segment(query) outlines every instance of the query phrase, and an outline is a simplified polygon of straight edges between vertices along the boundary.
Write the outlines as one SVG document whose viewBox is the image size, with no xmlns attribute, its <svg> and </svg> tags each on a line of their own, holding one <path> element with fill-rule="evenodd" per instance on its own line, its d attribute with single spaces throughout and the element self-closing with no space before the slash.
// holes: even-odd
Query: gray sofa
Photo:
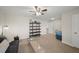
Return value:
<svg viewBox="0 0 79 59">
<path fill-rule="evenodd" d="M 1 35 L 0 36 L 0 53 L 5 53 L 5 52 L 7 49 L 9 45 L 9 42 L 8 42 L 6 37 Z"/>
<path fill-rule="evenodd" d="M 19 41 L 19 37 L 17 35 L 15 38 L 14 36 L 14 41 L 10 42 L 9 46 L 5 53 L 18 53 Z"/>
</svg>

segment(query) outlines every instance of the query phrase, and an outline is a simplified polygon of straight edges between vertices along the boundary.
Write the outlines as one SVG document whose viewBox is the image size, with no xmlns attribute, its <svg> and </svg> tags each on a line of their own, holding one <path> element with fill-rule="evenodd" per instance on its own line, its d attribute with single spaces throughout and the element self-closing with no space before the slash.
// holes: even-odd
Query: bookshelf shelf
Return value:
<svg viewBox="0 0 79 59">
<path fill-rule="evenodd" d="M 40 31 L 41 33 L 40 29 L 41 31 L 40 26 L 40 22 L 34 21 L 33 21 L 28 24 L 30 24 L 29 29 L 30 27 L 29 31 L 30 29 L 29 33 L 29 37 L 40 36 Z"/>
</svg>

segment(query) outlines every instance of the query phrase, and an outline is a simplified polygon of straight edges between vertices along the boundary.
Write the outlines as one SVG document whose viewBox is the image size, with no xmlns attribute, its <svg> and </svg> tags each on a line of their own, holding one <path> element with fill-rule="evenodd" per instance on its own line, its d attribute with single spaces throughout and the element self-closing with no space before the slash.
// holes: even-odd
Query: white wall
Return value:
<svg viewBox="0 0 79 59">
<path fill-rule="evenodd" d="M 49 33 L 55 33 L 56 30 L 61 31 L 61 18 L 59 18 L 55 19 L 55 20 L 48 23 Z"/>
<path fill-rule="evenodd" d="M 77 14 L 79 13 L 79 9 L 75 9 L 75 10 L 65 13 L 62 15 L 62 42 L 64 43 L 72 46 L 72 15 Z"/>
<path fill-rule="evenodd" d="M 8 39 L 10 42 L 14 40 L 14 38 L 13 40 L 14 36 L 18 35 L 20 38 L 21 39 L 29 38 L 29 20 L 32 19 L 32 17 L 30 17 L 22 15 L 18 15 L 10 13 L 4 13 L 0 14 L 0 26 L 4 25 L 8 25 L 9 29 L 8 30 L 4 30 L 4 34 Z M 47 33 L 46 30 L 46 29 L 48 26 L 47 27 L 47 22 L 39 19 L 39 20 L 41 23 L 41 34 L 43 35 Z M 33 18 L 33 19 L 34 19 L 35 18 Z"/>
<path fill-rule="evenodd" d="M 10 40 L 8 41 L 12 41 L 15 35 L 16 36 L 17 35 L 21 38 L 19 39 L 24 39 L 29 37 L 29 18 L 27 17 L 15 15 L 6 15 L 5 25 L 6 24 L 7 24 L 9 28 L 9 29 L 4 31 L 4 35 Z"/>
<path fill-rule="evenodd" d="M 48 22 L 46 21 L 41 21 L 41 35 L 47 34 L 48 33 L 48 29 L 47 31 L 48 27 Z"/>
<path fill-rule="evenodd" d="M 1 9 L 0 12 L 0 36 L 2 32 L 2 26 L 4 22 L 5 17 L 4 19 L 4 13 L 2 13 Z"/>
</svg>

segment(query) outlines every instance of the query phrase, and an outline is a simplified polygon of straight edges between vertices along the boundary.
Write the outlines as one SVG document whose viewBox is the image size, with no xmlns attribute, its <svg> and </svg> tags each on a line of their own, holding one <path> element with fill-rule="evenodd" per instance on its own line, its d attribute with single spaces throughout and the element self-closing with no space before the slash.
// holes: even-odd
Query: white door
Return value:
<svg viewBox="0 0 79 59">
<path fill-rule="evenodd" d="M 79 14 L 75 15 L 73 15 L 72 18 L 72 45 L 75 47 L 79 48 Z"/>
</svg>

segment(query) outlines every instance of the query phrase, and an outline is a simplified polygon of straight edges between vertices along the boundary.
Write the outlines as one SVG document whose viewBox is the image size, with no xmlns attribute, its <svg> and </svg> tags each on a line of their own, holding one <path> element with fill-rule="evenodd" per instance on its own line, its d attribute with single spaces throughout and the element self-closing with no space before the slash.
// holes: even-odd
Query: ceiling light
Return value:
<svg viewBox="0 0 79 59">
<path fill-rule="evenodd" d="M 36 12 L 37 17 L 38 16 L 42 14 L 40 12 Z"/>
</svg>

